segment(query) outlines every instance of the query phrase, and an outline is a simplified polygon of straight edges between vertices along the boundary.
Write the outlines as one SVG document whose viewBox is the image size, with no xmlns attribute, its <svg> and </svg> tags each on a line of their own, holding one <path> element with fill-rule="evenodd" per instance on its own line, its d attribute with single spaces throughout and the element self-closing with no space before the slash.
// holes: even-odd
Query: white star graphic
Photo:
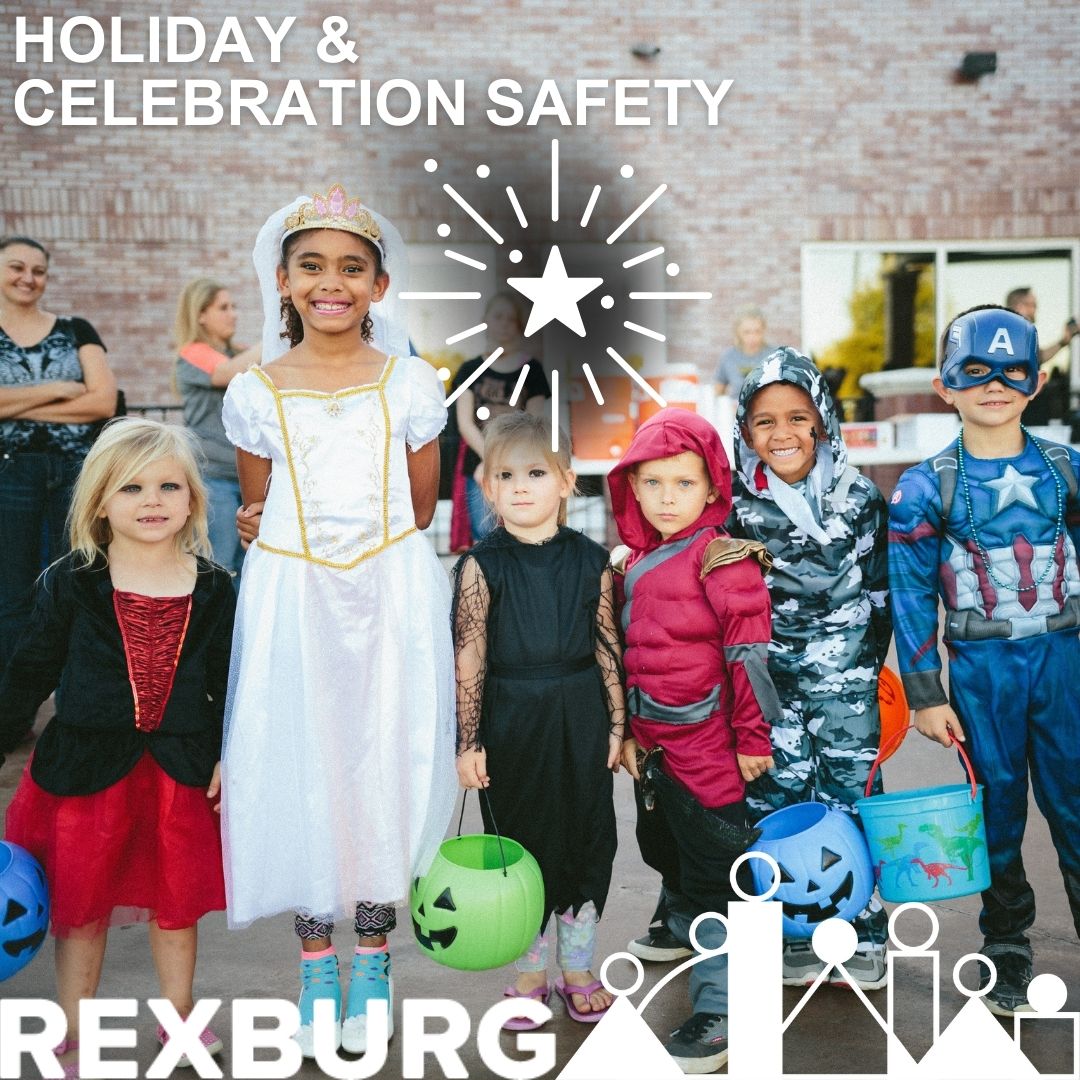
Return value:
<svg viewBox="0 0 1080 1080">
<path fill-rule="evenodd" d="M 1005 508 L 1015 502 L 1035 509 L 1039 508 L 1032 489 L 1038 481 L 1038 477 L 1026 476 L 1017 471 L 1010 463 L 1001 478 L 987 482 L 986 486 L 994 490 L 999 494 L 995 513 L 999 513 Z"/>
<path fill-rule="evenodd" d="M 577 305 L 579 301 L 603 283 L 603 278 L 568 277 L 561 254 L 557 246 L 553 246 L 544 269 L 543 276 L 539 278 L 511 277 L 506 279 L 508 284 L 534 302 L 523 334 L 528 337 L 556 319 L 580 337 L 586 337 L 585 328 Z"/>
</svg>

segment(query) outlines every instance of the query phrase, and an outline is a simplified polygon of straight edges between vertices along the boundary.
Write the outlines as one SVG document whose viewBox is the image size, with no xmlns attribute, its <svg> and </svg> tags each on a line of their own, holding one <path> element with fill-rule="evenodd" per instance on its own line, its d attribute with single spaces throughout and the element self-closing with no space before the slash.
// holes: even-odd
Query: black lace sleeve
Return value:
<svg viewBox="0 0 1080 1080">
<path fill-rule="evenodd" d="M 480 724 L 487 665 L 487 625 L 490 597 L 486 580 L 476 559 L 467 554 L 455 565 L 452 621 L 456 663 L 457 695 L 457 753 L 481 749 Z"/>
<path fill-rule="evenodd" d="M 624 686 L 624 673 L 622 663 L 622 649 L 615 611 L 612 568 L 609 564 L 604 570 L 601 579 L 601 590 L 596 615 L 596 659 L 601 671 L 608 708 L 610 733 L 621 738 L 627 737 Z"/>
</svg>

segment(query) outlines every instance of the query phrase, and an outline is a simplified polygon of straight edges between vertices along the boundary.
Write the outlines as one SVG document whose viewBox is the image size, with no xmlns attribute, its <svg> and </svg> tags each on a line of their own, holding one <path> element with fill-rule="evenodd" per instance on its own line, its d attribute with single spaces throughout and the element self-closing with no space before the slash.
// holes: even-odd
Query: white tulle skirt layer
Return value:
<svg viewBox="0 0 1080 1080">
<path fill-rule="evenodd" d="M 356 900 L 398 904 L 406 899 L 411 878 L 425 871 L 446 831 L 456 793 L 453 653 L 449 622 L 450 584 L 426 537 L 415 533 L 350 570 L 338 571 L 252 547 L 245 561 L 233 648 L 223 756 L 223 833 L 229 925 L 240 928 L 259 918 L 295 909 L 316 916 L 351 917 Z"/>
</svg>

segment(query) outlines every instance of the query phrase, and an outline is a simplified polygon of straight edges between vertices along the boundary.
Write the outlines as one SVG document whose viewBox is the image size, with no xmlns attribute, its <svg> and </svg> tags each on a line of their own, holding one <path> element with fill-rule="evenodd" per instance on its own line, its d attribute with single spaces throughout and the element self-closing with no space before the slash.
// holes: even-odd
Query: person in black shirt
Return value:
<svg viewBox="0 0 1080 1080">
<path fill-rule="evenodd" d="M 0 547 L 5 555 L 0 563 L 0 671 L 7 664 L 23 636 L 29 619 L 33 584 L 42 569 L 66 552 L 65 519 L 75 478 L 94 437 L 97 422 L 115 414 L 118 387 L 108 365 L 102 340 L 89 322 L 77 317 L 59 317 L 40 308 L 49 276 L 49 254 L 37 240 L 22 236 L 0 237 Z M 32 714 L 18 717 L 24 735 L 32 728 Z"/>
<path fill-rule="evenodd" d="M 465 498 L 473 541 L 481 539 L 494 527 L 495 522 L 485 502 L 481 488 L 484 426 L 493 417 L 516 409 L 533 412 L 543 411 L 545 399 L 550 398 L 550 386 L 539 360 L 529 357 L 523 336 L 525 320 L 516 297 L 508 293 L 497 293 L 485 309 L 488 345 L 488 353 L 465 362 L 455 376 L 451 389 L 456 389 L 469 379 L 497 347 L 503 349 L 502 355 L 463 392 L 456 402 L 456 418 L 463 445 L 459 458 L 459 469 L 465 480 Z M 514 392 L 526 365 L 524 384 L 516 396 Z"/>
</svg>

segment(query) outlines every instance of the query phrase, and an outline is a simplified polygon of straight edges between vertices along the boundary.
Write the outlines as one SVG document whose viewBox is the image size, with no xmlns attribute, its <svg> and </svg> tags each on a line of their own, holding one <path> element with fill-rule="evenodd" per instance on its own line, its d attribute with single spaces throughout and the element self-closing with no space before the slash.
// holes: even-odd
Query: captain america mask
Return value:
<svg viewBox="0 0 1080 1080">
<path fill-rule="evenodd" d="M 987 308 L 961 315 L 954 320 L 949 329 L 940 374 L 943 384 L 951 390 L 964 390 L 996 380 L 1030 398 L 1037 391 L 1039 382 L 1038 345 L 1036 328 L 1021 316 L 1004 308 Z"/>
</svg>

